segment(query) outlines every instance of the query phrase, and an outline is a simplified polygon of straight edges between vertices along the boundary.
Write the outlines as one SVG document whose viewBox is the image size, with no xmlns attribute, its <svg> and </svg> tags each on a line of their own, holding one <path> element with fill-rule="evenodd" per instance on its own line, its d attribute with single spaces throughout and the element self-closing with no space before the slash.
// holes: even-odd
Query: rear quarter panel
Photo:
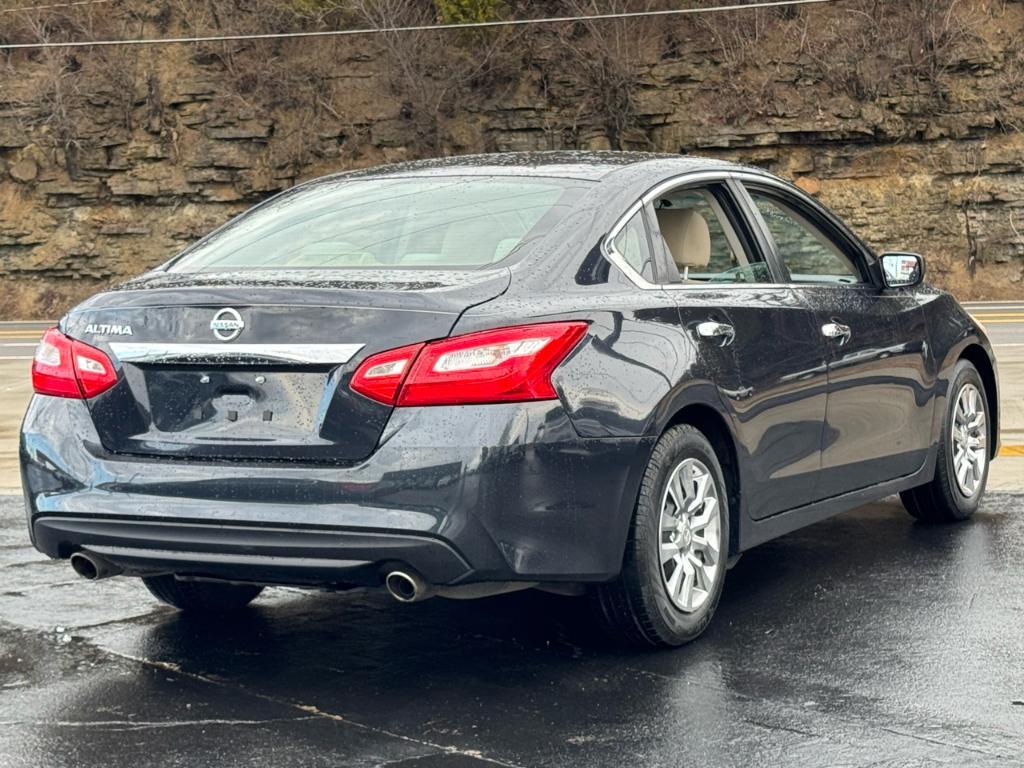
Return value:
<svg viewBox="0 0 1024 768">
<path fill-rule="evenodd" d="M 662 291 L 642 291 L 629 284 L 617 284 L 614 274 L 606 285 L 579 287 L 567 295 L 564 291 L 534 294 L 528 297 L 508 295 L 467 312 L 456 325 L 455 334 L 505 325 L 575 319 L 589 322 L 588 336 L 556 370 L 552 379 L 579 436 L 586 438 L 607 438 L 657 435 L 671 414 L 665 412 L 666 403 L 681 401 L 680 389 L 692 390 L 695 398 L 711 397 L 718 406 L 714 387 L 703 386 L 694 345 L 679 322 L 677 309 L 671 297 Z"/>
</svg>

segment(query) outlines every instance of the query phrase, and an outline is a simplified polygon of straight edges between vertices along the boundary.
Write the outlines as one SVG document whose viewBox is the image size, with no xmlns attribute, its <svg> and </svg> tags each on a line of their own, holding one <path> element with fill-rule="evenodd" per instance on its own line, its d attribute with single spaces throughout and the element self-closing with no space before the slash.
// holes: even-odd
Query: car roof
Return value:
<svg viewBox="0 0 1024 768">
<path fill-rule="evenodd" d="M 406 176 L 410 177 L 463 175 L 472 176 L 504 175 L 545 176 L 590 181 L 604 180 L 617 172 L 628 168 L 634 171 L 648 171 L 652 176 L 669 175 L 693 171 L 738 169 L 742 166 L 716 159 L 702 157 L 643 152 L 587 151 L 545 151 L 541 152 L 514 152 L 455 156 L 407 162 L 333 174 L 313 181 L 381 178 Z"/>
</svg>

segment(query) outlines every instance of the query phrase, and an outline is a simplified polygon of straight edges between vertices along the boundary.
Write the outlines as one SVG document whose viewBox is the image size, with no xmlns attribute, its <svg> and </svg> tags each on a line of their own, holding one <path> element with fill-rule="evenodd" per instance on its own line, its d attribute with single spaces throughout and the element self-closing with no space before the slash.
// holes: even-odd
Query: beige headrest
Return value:
<svg viewBox="0 0 1024 768">
<path fill-rule="evenodd" d="M 677 266 L 681 269 L 685 267 L 698 268 L 707 266 L 710 260 L 711 252 L 710 234 L 707 222 L 700 213 L 693 209 L 661 209 L 656 212 L 661 233 Z"/>
</svg>

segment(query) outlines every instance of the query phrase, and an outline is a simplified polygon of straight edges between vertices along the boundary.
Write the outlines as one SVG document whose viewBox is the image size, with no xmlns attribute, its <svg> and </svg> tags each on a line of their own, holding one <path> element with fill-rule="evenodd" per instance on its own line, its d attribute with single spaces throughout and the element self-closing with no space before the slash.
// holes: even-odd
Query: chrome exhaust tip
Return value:
<svg viewBox="0 0 1024 768">
<path fill-rule="evenodd" d="M 388 573 L 385 579 L 385 586 L 390 595 L 399 602 L 410 603 L 420 601 L 432 595 L 429 585 L 417 574 L 410 572 L 396 570 Z"/>
<path fill-rule="evenodd" d="M 80 551 L 72 554 L 70 558 L 70 564 L 75 573 L 84 579 L 92 581 L 115 576 L 121 573 L 122 569 L 105 559 L 91 553 Z"/>
</svg>

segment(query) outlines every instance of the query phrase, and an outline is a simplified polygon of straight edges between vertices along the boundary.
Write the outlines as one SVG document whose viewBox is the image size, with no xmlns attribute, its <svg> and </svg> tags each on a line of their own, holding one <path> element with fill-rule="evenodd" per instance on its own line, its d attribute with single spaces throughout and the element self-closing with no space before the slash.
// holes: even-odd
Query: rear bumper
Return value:
<svg viewBox="0 0 1024 768">
<path fill-rule="evenodd" d="M 374 455 L 353 467 L 238 462 L 198 463 L 110 454 L 102 448 L 82 401 L 36 396 L 26 414 L 21 443 L 22 472 L 32 538 L 37 548 L 51 557 L 65 557 L 83 548 L 106 556 L 130 573 L 167 573 L 268 583 L 332 586 L 379 583 L 383 569 L 399 564 L 414 568 L 432 583 L 453 584 L 487 581 L 600 581 L 613 577 L 619 570 L 633 503 L 652 443 L 650 439 L 582 439 L 575 433 L 559 402 L 396 410 Z"/>
<path fill-rule="evenodd" d="M 274 527 L 226 526 L 207 524 L 72 517 L 42 516 L 33 524 L 37 547 L 46 553 L 60 552 L 71 547 L 86 549 L 116 563 L 128 574 L 176 572 L 242 581 L 327 586 L 379 583 L 381 569 L 393 563 L 414 567 L 431 583 L 444 584 L 464 579 L 473 569 L 448 543 L 431 537 L 378 533 L 358 533 L 324 529 L 295 529 Z"/>
</svg>

